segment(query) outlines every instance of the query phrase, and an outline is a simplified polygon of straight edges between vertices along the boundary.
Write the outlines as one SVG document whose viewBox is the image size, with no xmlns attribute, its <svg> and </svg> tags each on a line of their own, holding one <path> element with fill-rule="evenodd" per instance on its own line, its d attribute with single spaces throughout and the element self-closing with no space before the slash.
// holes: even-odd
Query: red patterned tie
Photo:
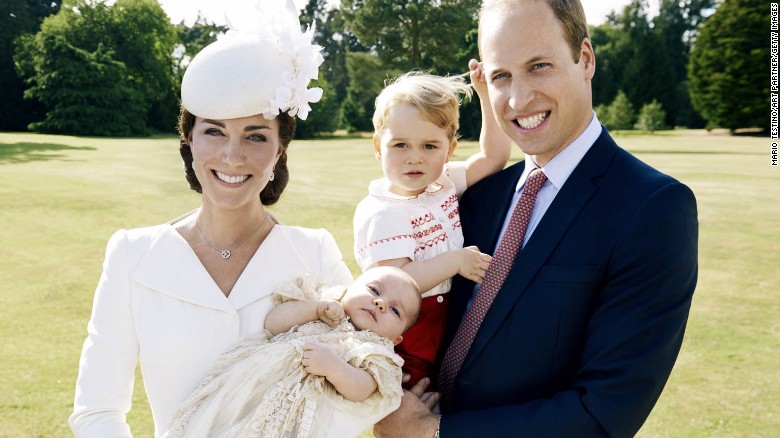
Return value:
<svg viewBox="0 0 780 438">
<path fill-rule="evenodd" d="M 535 169 L 528 177 L 504 234 L 494 254 L 493 259 L 480 289 L 473 299 L 472 303 L 461 322 L 457 332 L 444 357 L 440 372 L 440 388 L 445 406 L 451 402 L 455 378 L 461 366 L 481 324 L 494 299 L 506 278 L 510 270 L 514 260 L 522 245 L 529 220 L 534 207 L 537 194 L 547 178 L 541 169 Z"/>
</svg>

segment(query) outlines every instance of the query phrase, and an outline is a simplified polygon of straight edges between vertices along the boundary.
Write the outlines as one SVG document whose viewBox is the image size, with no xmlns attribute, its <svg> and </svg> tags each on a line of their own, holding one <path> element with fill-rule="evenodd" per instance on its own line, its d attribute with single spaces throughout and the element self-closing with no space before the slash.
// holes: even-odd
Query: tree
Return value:
<svg viewBox="0 0 780 438">
<path fill-rule="evenodd" d="M 3 116 L 0 120 L 0 131 L 12 130 L 17 131 L 25 130 L 27 126 L 36 116 L 40 116 L 42 109 L 37 103 L 23 100 L 24 84 L 22 79 L 18 77 L 13 60 L 16 41 L 23 36 L 37 32 L 41 22 L 46 16 L 57 12 L 60 6 L 59 0 L 55 1 L 23 0 L 4 0 L 0 5 L 0 85 L 0 112 Z"/>
<path fill-rule="evenodd" d="M 415 69 L 430 70 L 441 74 L 451 72 L 461 72 L 466 70 L 465 66 L 459 64 L 456 59 L 468 31 L 474 27 L 474 21 L 480 2 L 475 0 L 341 0 L 341 11 L 345 15 L 347 26 L 363 44 L 375 51 L 385 66 L 404 71 Z"/>
<path fill-rule="evenodd" d="M 175 131 L 178 113 L 178 90 L 175 80 L 173 54 L 177 41 L 177 34 L 169 18 L 156 0 L 117 0 L 111 9 L 110 35 L 104 43 L 111 47 L 115 47 L 117 60 L 124 63 L 127 68 L 128 75 L 127 79 L 134 84 L 134 88 L 142 92 L 149 107 L 147 122 L 150 127 L 162 131 Z"/>
<path fill-rule="evenodd" d="M 703 127 L 702 117 L 694 111 L 690 102 L 689 92 L 687 84 L 687 67 L 692 46 L 697 34 L 697 28 L 706 14 L 710 13 L 716 0 L 660 0 L 659 14 L 653 18 L 653 32 L 658 34 L 666 49 L 671 66 L 676 86 L 674 96 L 675 105 L 668 108 L 672 110 L 666 120 L 678 126 Z"/>
<path fill-rule="evenodd" d="M 375 98 L 383 88 L 386 79 L 392 78 L 401 72 L 395 71 L 386 71 L 377 57 L 369 53 L 356 52 L 347 54 L 347 67 L 349 82 L 347 90 L 347 96 L 341 108 L 341 125 L 352 131 L 373 131 L 373 125 L 371 119 L 373 114 Z"/>
<path fill-rule="evenodd" d="M 631 102 L 627 96 L 623 91 L 619 91 L 612 103 L 607 107 L 606 116 L 602 123 L 609 129 L 617 131 L 624 130 L 629 130 L 633 128 L 635 117 L 635 111 Z"/>
<path fill-rule="evenodd" d="M 765 2 L 758 0 L 725 0 L 701 26 L 688 66 L 689 81 L 692 105 L 708 122 L 708 127 L 725 127 L 733 132 L 739 128 L 756 127 L 769 128 L 769 99 L 769 83 L 766 79 L 766 65 L 761 60 L 769 60 L 769 48 L 766 31 L 769 27 L 769 16 Z"/>
<path fill-rule="evenodd" d="M 599 26 L 589 28 L 589 32 L 593 46 L 596 59 L 596 70 L 592 84 L 593 100 L 593 105 L 607 105 L 612 102 L 620 89 L 624 68 L 628 61 L 630 44 L 627 40 L 629 36 L 617 25 L 609 22 Z M 601 118 L 601 114 L 597 112 Z"/>
<path fill-rule="evenodd" d="M 666 113 L 660 103 L 656 99 L 642 107 L 636 124 L 635 129 L 653 132 L 664 128 L 665 124 Z"/>
<path fill-rule="evenodd" d="M 172 54 L 176 43 L 176 34 L 166 15 L 155 0 L 118 0 L 112 5 L 86 0 L 79 0 L 71 7 L 61 9 L 58 13 L 45 19 L 39 32 L 32 38 L 25 39 L 20 42 L 15 58 L 20 73 L 31 87 L 27 95 L 43 103 L 47 112 L 45 125 L 34 125 L 41 129 L 47 126 L 75 126 L 68 122 L 54 120 L 66 114 L 86 126 L 96 124 L 85 115 L 91 112 L 66 110 L 65 104 L 82 108 L 93 104 L 96 108 L 139 111 L 138 117 L 144 121 L 142 130 L 133 120 L 128 127 L 128 133 L 141 133 L 148 122 L 154 128 L 173 131 L 176 123 L 177 105 Z M 105 80 L 110 77 L 114 84 L 99 84 L 84 75 L 78 75 L 75 68 L 67 64 L 60 65 L 54 61 L 63 58 L 67 63 L 79 58 L 92 64 L 83 67 L 89 71 L 107 72 L 96 76 Z M 79 81 L 114 91 L 101 96 L 88 93 L 82 95 L 83 101 L 76 101 L 69 98 L 68 90 L 50 88 L 55 87 L 73 88 L 77 92 L 86 87 Z M 74 73 L 74 80 L 52 80 L 52 78 Z M 108 128 L 94 126 L 95 134 Z M 117 99 L 108 105 L 103 102 L 105 98 Z M 130 96 L 125 90 L 133 90 Z M 134 100 L 140 95 L 140 102 Z"/>
<path fill-rule="evenodd" d="M 648 20 L 648 6 L 646 0 L 634 0 L 624 8 L 620 20 L 621 26 L 626 35 L 625 41 L 629 43 L 628 54 L 621 76 L 620 86 L 630 101 L 639 106 L 656 99 L 666 108 L 676 108 L 676 85 L 671 61 L 660 36 L 652 29 Z M 627 129 L 631 129 L 631 124 Z"/>
<path fill-rule="evenodd" d="M 40 64 L 36 84 L 25 93 L 40 100 L 49 110 L 43 121 L 31 124 L 31 130 L 49 133 L 65 133 L 77 135 L 130 135 L 145 132 L 143 95 L 123 80 L 127 73 L 124 64 L 115 60 L 113 54 L 100 44 L 93 53 L 73 46 L 61 35 L 49 34 L 39 40 L 39 48 L 47 53 Z"/>
</svg>

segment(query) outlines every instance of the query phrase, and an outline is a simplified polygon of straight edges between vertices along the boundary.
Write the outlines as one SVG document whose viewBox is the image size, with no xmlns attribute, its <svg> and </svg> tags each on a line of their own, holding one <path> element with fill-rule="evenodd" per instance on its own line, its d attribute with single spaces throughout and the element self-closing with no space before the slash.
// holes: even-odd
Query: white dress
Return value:
<svg viewBox="0 0 780 438">
<path fill-rule="evenodd" d="M 345 318 L 335 329 L 320 321 L 309 322 L 273 337 L 265 330 L 238 343 L 222 355 L 197 388 L 178 409 L 166 438 L 197 437 L 240 437 L 299 438 L 320 437 L 347 438 L 357 436 L 399 406 L 401 397 L 401 358 L 393 352 L 392 342 L 370 331 L 357 331 Z M 308 340 L 326 344 L 351 365 L 368 371 L 377 383 L 377 390 L 363 402 L 345 400 L 324 377 L 307 373 L 301 363 L 304 345 Z M 275 296 L 276 303 L 291 300 L 318 300 L 319 296 L 313 277 L 307 276 L 280 289 Z"/>
<path fill-rule="evenodd" d="M 265 318 L 272 307 L 271 294 L 279 287 L 305 273 L 310 273 L 330 284 L 351 284 L 352 277 L 333 238 L 327 231 L 280 225 L 275 225 L 242 273 L 229 295 L 225 296 L 210 276 L 188 244 L 171 225 L 164 224 L 152 227 L 119 231 L 109 240 L 101 278 L 96 290 L 93 308 L 81 357 L 73 412 L 69 421 L 76 437 L 132 437 L 125 417 L 131 406 L 136 366 L 140 366 L 155 425 L 155 435 L 160 436 L 170 422 L 173 413 L 199 383 L 218 358 L 228 347 L 262 329 Z M 139 436 L 151 436 L 152 430 L 133 431 Z"/>
</svg>

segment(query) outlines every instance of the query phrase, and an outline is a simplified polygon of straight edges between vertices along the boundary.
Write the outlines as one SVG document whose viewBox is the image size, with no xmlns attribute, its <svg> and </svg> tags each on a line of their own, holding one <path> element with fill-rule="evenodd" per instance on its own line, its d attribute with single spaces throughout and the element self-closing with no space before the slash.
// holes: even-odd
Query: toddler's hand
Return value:
<svg viewBox="0 0 780 438">
<path fill-rule="evenodd" d="M 471 59 L 468 65 L 470 72 L 470 79 L 472 86 L 482 102 L 487 102 L 488 97 L 487 86 L 487 79 L 482 68 L 484 66 L 475 59 Z"/>
<path fill-rule="evenodd" d="M 345 316 L 345 313 L 342 306 L 339 302 L 332 300 L 321 300 L 318 305 L 317 312 L 318 318 L 332 327 L 336 327 Z"/>
<path fill-rule="evenodd" d="M 327 346 L 317 342 L 309 342 L 304 343 L 303 350 L 302 364 L 306 372 L 314 375 L 327 377 L 328 373 L 334 370 L 343 360 L 338 356 Z"/>
<path fill-rule="evenodd" d="M 464 277 L 477 283 L 482 283 L 492 260 L 492 256 L 480 252 L 476 246 L 470 246 L 459 250 L 461 255 L 460 259 L 459 274 Z"/>
</svg>

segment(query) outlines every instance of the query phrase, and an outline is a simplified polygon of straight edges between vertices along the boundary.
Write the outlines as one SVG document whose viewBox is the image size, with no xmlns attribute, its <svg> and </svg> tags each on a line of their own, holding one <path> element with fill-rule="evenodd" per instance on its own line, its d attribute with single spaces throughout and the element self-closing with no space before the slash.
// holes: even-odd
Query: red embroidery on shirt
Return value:
<svg viewBox="0 0 780 438">
<path fill-rule="evenodd" d="M 411 220 L 411 224 L 413 228 L 418 228 L 425 224 L 434 220 L 434 218 L 432 214 L 428 213 L 424 216 L 420 217 Z"/>
<path fill-rule="evenodd" d="M 442 224 L 437 224 L 425 230 L 418 232 L 414 234 L 415 239 L 419 240 L 420 239 L 424 237 L 426 237 L 434 233 L 443 229 Z"/>
<path fill-rule="evenodd" d="M 451 220 L 454 218 L 459 215 L 459 207 L 458 207 L 448 214 L 448 218 Z"/>
<path fill-rule="evenodd" d="M 446 233 L 441 233 L 433 238 L 424 242 L 419 242 L 417 247 L 415 251 L 415 254 L 420 251 L 434 246 L 440 242 L 446 242 L 447 238 L 448 238 Z"/>
<path fill-rule="evenodd" d="M 404 239 L 408 239 L 410 238 L 414 240 L 415 236 L 411 234 L 401 234 L 403 235 L 398 235 L 390 237 L 377 240 L 369 243 L 363 247 L 359 248 L 359 252 L 362 252 L 368 248 L 374 246 L 392 241 L 400 240 Z"/>
<path fill-rule="evenodd" d="M 446 200 L 444 202 L 440 207 L 441 207 L 443 211 L 445 211 L 449 209 L 454 205 L 456 205 L 458 201 L 457 196 L 456 194 L 453 194 Z"/>
</svg>

